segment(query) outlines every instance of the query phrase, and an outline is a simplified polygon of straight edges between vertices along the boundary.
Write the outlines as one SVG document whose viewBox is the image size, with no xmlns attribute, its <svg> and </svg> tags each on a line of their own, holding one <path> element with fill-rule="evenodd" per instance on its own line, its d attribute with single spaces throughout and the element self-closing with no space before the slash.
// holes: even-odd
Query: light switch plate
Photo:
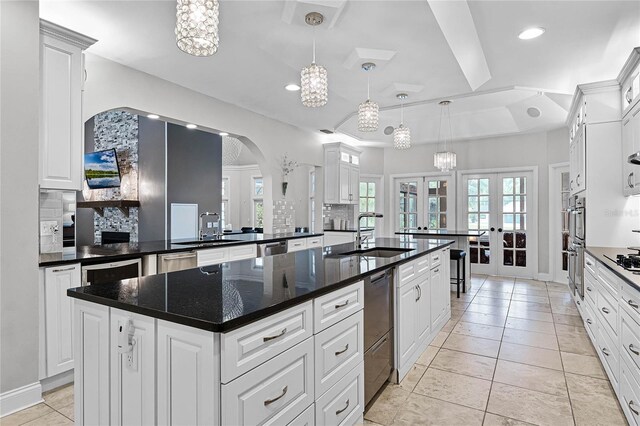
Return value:
<svg viewBox="0 0 640 426">
<path fill-rule="evenodd" d="M 57 226 L 57 222 L 55 221 L 41 221 L 40 224 L 40 235 L 44 236 L 48 236 L 53 235 L 56 230 Z"/>
</svg>

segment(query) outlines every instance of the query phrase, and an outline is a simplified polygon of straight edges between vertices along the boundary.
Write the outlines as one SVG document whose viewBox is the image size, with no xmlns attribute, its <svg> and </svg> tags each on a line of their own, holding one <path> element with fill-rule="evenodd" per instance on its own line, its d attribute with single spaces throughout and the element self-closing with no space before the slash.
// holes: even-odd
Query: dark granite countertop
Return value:
<svg viewBox="0 0 640 426">
<path fill-rule="evenodd" d="M 380 239 L 365 245 L 365 248 L 380 247 L 408 248 L 412 250 L 390 258 L 381 258 L 341 255 L 355 249 L 355 244 L 351 243 L 307 250 L 268 257 L 230 262 L 224 264 L 132 279 L 106 284 L 91 285 L 67 290 L 68 296 L 108 306 L 213 332 L 226 332 L 358 281 L 374 273 L 397 265 L 450 245 L 453 241 L 417 239 L 407 237 Z"/>
<path fill-rule="evenodd" d="M 617 265 L 616 261 L 610 259 L 616 259 L 617 254 L 637 254 L 637 251 L 632 251 L 626 248 L 595 247 L 585 246 L 585 251 L 594 257 L 608 269 L 625 282 L 627 283 L 638 291 L 640 291 L 640 276 L 626 270 L 622 267 Z"/>
<path fill-rule="evenodd" d="M 203 248 L 211 248 L 256 243 L 274 242 L 289 239 L 303 238 L 324 235 L 320 233 L 296 233 L 276 234 L 242 233 L 238 234 L 225 235 L 219 240 L 212 244 L 211 241 L 196 242 L 187 244 L 193 240 L 166 240 L 132 243 L 123 243 L 87 246 L 80 246 L 72 253 L 48 253 L 39 255 L 39 266 L 53 266 L 74 263 L 80 263 L 84 265 L 113 261 L 124 260 L 154 254 L 188 251 Z"/>
<path fill-rule="evenodd" d="M 427 236 L 444 236 L 457 237 L 461 236 L 466 237 L 476 237 L 484 235 L 486 231 L 459 230 L 431 230 L 425 229 L 423 230 L 402 231 L 396 232 L 396 235 L 404 235 Z"/>
</svg>

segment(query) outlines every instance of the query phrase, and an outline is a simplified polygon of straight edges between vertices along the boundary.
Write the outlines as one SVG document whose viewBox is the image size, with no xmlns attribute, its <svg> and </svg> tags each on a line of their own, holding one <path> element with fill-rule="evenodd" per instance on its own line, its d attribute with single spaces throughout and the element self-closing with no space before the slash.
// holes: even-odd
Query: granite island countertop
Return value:
<svg viewBox="0 0 640 426">
<path fill-rule="evenodd" d="M 73 253 L 44 253 L 39 256 L 39 267 L 76 263 L 85 265 L 130 259 L 147 255 L 189 251 L 196 249 L 222 247 L 256 243 L 260 244 L 285 240 L 310 237 L 323 235 L 323 233 L 295 233 L 273 234 L 250 233 L 223 235 L 220 240 L 215 240 L 215 244 L 211 244 L 211 240 L 196 242 L 190 239 L 178 240 L 164 240 L 133 243 L 124 243 L 84 246 L 78 246 Z"/>
<path fill-rule="evenodd" d="M 616 256 L 619 254 L 637 254 L 637 251 L 633 251 L 625 248 L 597 247 L 585 246 L 585 251 L 594 257 L 609 270 L 625 282 L 638 291 L 640 291 L 640 275 L 635 274 L 626 270 L 615 262 Z"/>
<path fill-rule="evenodd" d="M 342 254 L 356 249 L 354 243 L 311 249 L 274 256 L 230 262 L 224 264 L 132 279 L 106 284 L 93 285 L 69 289 L 67 296 L 213 332 L 226 332 L 358 281 L 372 274 L 403 263 L 450 245 L 454 241 L 417 239 L 408 236 L 396 238 L 381 238 L 364 245 L 363 248 L 388 247 L 411 249 L 392 258 L 380 258 Z"/>
<path fill-rule="evenodd" d="M 424 229 L 422 230 L 398 231 L 395 235 L 411 235 L 420 236 L 449 237 L 478 237 L 484 235 L 487 231 L 460 230 L 434 230 Z"/>
</svg>

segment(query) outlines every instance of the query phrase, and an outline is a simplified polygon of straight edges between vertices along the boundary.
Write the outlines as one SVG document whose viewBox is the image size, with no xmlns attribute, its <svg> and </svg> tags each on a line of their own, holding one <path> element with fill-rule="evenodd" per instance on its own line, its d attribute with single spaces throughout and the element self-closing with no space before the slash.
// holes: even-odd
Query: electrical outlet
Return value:
<svg viewBox="0 0 640 426">
<path fill-rule="evenodd" d="M 285 225 L 289 226 L 290 224 L 291 226 L 291 218 L 285 218 Z"/>
</svg>

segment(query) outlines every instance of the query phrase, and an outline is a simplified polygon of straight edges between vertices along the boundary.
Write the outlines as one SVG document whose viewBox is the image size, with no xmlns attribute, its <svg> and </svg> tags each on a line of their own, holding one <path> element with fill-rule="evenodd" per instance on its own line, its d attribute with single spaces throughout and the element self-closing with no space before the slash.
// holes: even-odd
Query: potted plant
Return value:
<svg viewBox="0 0 640 426">
<path fill-rule="evenodd" d="M 298 166 L 297 161 L 289 160 L 287 152 L 282 157 L 280 161 L 280 166 L 282 174 L 282 190 L 283 196 L 286 196 L 286 193 L 288 185 L 287 176 L 295 170 Z"/>
</svg>

